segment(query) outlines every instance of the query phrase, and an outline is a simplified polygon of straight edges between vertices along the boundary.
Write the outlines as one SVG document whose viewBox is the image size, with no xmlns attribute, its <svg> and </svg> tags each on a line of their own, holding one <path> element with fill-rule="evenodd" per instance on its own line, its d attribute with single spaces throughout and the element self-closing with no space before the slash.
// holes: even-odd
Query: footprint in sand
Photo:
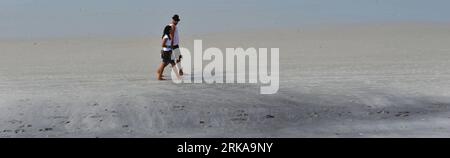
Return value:
<svg viewBox="0 0 450 158">
<path fill-rule="evenodd" d="M 394 116 L 399 117 L 408 117 L 410 113 L 411 112 L 406 111 L 404 112 L 399 112 Z"/>
<path fill-rule="evenodd" d="M 10 122 L 8 123 L 15 124 L 20 124 L 24 121 L 18 120 L 11 120 L 7 122 Z"/>
<path fill-rule="evenodd" d="M 243 110 L 239 110 L 235 111 L 233 115 L 236 117 L 231 118 L 231 121 L 236 122 L 244 122 L 248 120 L 248 115 L 249 117 L 248 113 L 247 113 Z"/>
<path fill-rule="evenodd" d="M 52 128 L 42 128 L 44 129 L 39 129 L 40 132 L 45 132 L 52 131 L 54 129 Z"/>
<path fill-rule="evenodd" d="M 185 110 L 185 106 L 183 105 L 176 105 L 172 107 L 174 109 L 172 110 L 179 111 L 184 111 Z"/>
</svg>

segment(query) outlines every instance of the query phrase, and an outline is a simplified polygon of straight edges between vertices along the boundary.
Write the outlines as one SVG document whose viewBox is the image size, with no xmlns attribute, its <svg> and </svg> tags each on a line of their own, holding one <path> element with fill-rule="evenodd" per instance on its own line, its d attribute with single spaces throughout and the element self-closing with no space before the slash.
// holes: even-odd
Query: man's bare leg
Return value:
<svg viewBox="0 0 450 158">
<path fill-rule="evenodd" d="M 182 79 L 179 73 L 177 72 L 179 72 L 177 68 L 176 64 L 172 64 L 173 71 L 174 71 L 178 80 L 181 80 Z"/>
<path fill-rule="evenodd" d="M 184 73 L 183 72 L 181 65 L 181 55 L 180 55 L 177 60 L 176 63 L 176 64 L 179 69 L 179 75 L 183 76 Z"/>
</svg>

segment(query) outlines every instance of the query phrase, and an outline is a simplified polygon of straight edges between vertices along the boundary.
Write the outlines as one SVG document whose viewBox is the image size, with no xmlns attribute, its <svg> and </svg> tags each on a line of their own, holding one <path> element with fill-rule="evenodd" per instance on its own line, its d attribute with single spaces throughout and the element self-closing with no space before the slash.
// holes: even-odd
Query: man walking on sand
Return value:
<svg viewBox="0 0 450 158">
<path fill-rule="evenodd" d="M 173 50 L 172 56 L 172 60 L 175 60 L 177 66 L 179 70 L 179 75 L 183 75 L 183 71 L 180 63 L 182 58 L 181 53 L 179 47 L 179 27 L 177 26 L 178 22 L 179 24 L 180 18 L 176 13 L 172 18 L 172 22 L 168 25 L 172 27 L 170 35 L 172 40 L 172 52 Z"/>
</svg>

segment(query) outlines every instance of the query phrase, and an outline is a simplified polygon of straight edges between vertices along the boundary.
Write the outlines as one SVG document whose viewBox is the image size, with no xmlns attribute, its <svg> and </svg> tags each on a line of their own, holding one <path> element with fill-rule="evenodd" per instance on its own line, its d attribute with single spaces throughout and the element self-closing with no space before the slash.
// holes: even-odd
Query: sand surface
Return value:
<svg viewBox="0 0 450 158">
<path fill-rule="evenodd" d="M 450 27 L 446 25 L 416 24 L 387 24 L 383 25 L 334 27 L 310 29 L 297 28 L 281 30 L 263 30 L 240 33 L 225 33 L 205 34 L 182 38 L 184 46 L 192 50 L 194 39 L 203 39 L 204 47 L 249 47 L 280 48 L 280 90 L 272 95 L 259 95 L 259 86 L 252 84 L 175 84 L 170 81 L 156 81 L 154 75 L 159 62 L 159 37 L 141 38 L 95 38 L 28 40 L 0 40 L 0 137 L 450 137 Z"/>
</svg>

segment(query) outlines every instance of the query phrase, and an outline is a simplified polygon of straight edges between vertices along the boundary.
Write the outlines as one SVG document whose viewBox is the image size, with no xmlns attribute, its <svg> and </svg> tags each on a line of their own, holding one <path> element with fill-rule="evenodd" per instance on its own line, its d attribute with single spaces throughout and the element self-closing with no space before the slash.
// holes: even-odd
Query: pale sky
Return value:
<svg viewBox="0 0 450 158">
<path fill-rule="evenodd" d="M 182 19 L 181 27 L 184 34 L 191 34 L 220 31 L 236 31 L 252 29 L 279 28 L 288 28 L 294 26 L 302 26 L 355 23 L 377 23 L 408 22 L 441 23 L 450 23 L 450 0 L 444 0 L 276 0 L 200 0 L 190 1 L 182 0 L 158 1 L 148 0 L 0 0 L 0 38 L 38 38 L 76 36 L 152 36 L 160 33 L 165 24 L 169 22 L 171 16 L 175 13 L 179 14 Z"/>
</svg>

